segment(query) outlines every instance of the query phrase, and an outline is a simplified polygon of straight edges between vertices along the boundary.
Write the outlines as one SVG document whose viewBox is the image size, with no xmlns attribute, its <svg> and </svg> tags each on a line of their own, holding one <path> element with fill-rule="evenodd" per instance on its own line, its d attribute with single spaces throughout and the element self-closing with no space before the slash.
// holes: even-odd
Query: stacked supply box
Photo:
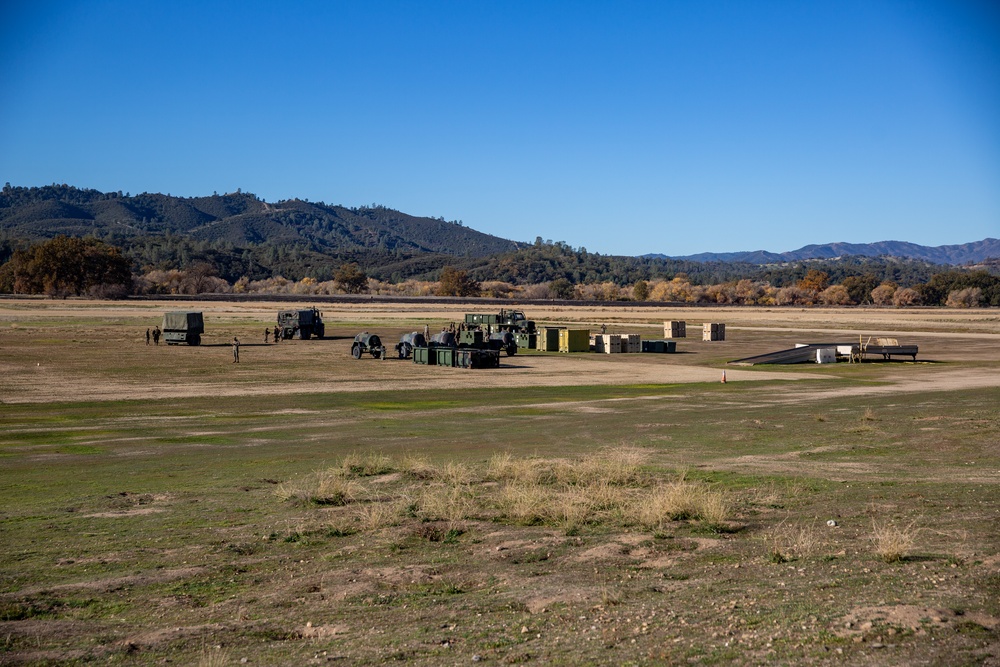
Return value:
<svg viewBox="0 0 1000 667">
<path fill-rule="evenodd" d="M 686 337 L 686 321 L 664 321 L 664 339 L 675 338 L 681 338 Z"/>
<path fill-rule="evenodd" d="M 703 341 L 725 341 L 725 323 L 703 323 Z"/>
<path fill-rule="evenodd" d="M 588 352 L 590 348 L 589 330 L 583 329 L 559 329 L 559 352 L 571 353 L 574 352 Z"/>
<path fill-rule="evenodd" d="M 594 343 L 594 351 L 599 353 L 610 354 L 617 354 L 623 351 L 623 344 L 622 336 L 618 334 L 600 334 L 592 336 Z"/>
<path fill-rule="evenodd" d="M 641 338 L 639 334 L 626 334 L 628 335 L 623 337 L 622 342 L 623 352 L 633 353 L 637 353 L 641 352 Z"/>
</svg>

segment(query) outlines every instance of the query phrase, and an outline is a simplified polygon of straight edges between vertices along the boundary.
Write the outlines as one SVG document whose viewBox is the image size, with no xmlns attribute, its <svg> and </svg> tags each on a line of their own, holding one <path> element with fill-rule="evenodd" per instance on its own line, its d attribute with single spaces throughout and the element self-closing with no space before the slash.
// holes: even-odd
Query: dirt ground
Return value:
<svg viewBox="0 0 1000 667">
<path fill-rule="evenodd" d="M 561 386 L 721 382 L 724 371 L 728 382 L 833 378 L 827 369 L 804 365 L 793 367 L 727 367 L 725 361 L 793 346 L 797 342 L 848 342 L 871 336 L 889 336 L 920 344 L 919 364 L 884 364 L 895 371 L 878 378 L 889 384 L 869 387 L 838 388 L 835 381 L 822 393 L 845 394 L 1000 386 L 1000 315 L 993 310 L 897 309 L 652 308 L 622 307 L 522 307 L 540 325 L 556 325 L 641 334 L 645 338 L 661 338 L 663 320 L 688 320 L 692 337 L 678 340 L 678 355 L 523 354 L 502 358 L 499 371 L 469 371 L 419 366 L 394 358 L 353 360 L 349 354 L 353 335 L 363 327 L 379 334 L 390 349 L 401 333 L 429 327 L 432 332 L 461 319 L 467 310 L 494 310 L 463 305 L 394 303 L 326 304 L 323 309 L 331 337 L 322 341 L 295 341 L 264 345 L 262 329 L 272 324 L 275 312 L 289 304 L 262 302 L 119 302 L 7 299 L 0 301 L 0 372 L 5 378 L 4 403 L 242 395 L 280 390 L 298 393 L 459 388 L 485 381 L 510 386 Z M 202 347 L 145 346 L 144 329 L 158 324 L 164 310 L 202 310 L 207 325 Z M 727 322 L 727 342 L 701 342 L 700 322 Z M 241 337 L 241 364 L 230 369 L 232 336 Z M 786 393 L 785 400 L 810 400 L 815 394 Z M 116 343 L 112 357 L 102 357 L 108 339 Z M 949 362 L 980 362 L 956 370 Z"/>
</svg>

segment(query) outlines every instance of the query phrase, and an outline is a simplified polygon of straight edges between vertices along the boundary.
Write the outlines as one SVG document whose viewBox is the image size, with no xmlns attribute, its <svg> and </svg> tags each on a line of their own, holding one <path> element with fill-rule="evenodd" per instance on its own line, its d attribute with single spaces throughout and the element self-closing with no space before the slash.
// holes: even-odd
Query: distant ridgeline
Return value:
<svg viewBox="0 0 1000 667">
<path fill-rule="evenodd" d="M 890 280 L 901 287 L 925 283 L 943 268 L 925 260 L 855 256 L 819 260 L 729 261 L 714 257 L 672 259 L 662 256 L 629 257 L 604 255 L 539 238 L 532 243 L 522 243 L 475 231 L 456 221 L 410 215 L 378 205 L 353 208 L 295 199 L 269 203 L 245 192 L 189 198 L 158 194 L 105 193 L 62 185 L 26 188 L 6 185 L 0 194 L 0 264 L 10 259 L 13 249 L 61 235 L 96 238 L 120 248 L 138 274 L 155 270 L 188 269 L 193 265 L 210 265 L 218 276 L 232 283 L 243 277 L 260 280 L 280 275 L 291 280 L 330 280 L 341 266 L 354 262 L 370 277 L 393 283 L 408 279 L 437 280 L 444 267 L 455 267 L 478 281 L 501 281 L 519 286 L 553 282 L 556 295 L 572 295 L 574 285 L 608 282 L 623 285 L 682 276 L 694 284 L 710 285 L 745 279 L 768 282 L 777 287 L 796 284 L 811 270 L 822 270 L 834 284 L 850 276 L 865 276 L 876 284 Z M 997 263 L 986 264 L 987 270 L 998 272 Z"/>
</svg>

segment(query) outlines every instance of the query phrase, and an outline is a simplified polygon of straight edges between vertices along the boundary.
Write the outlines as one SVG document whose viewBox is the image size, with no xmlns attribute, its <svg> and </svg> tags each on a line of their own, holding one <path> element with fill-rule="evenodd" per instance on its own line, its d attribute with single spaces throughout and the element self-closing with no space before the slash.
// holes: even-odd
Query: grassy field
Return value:
<svg viewBox="0 0 1000 667">
<path fill-rule="evenodd" d="M 921 337 L 922 362 L 742 370 L 738 382 L 698 381 L 698 372 L 717 377 L 726 359 L 776 348 L 802 331 L 829 330 L 829 321 L 782 314 L 769 331 L 746 311 L 726 347 L 683 341 L 684 354 L 592 360 L 599 355 L 517 355 L 498 371 L 427 370 L 402 361 L 349 360 L 345 328 L 378 330 L 386 340 L 427 320 L 439 326 L 441 313 L 338 313 L 338 339 L 250 347 L 239 366 L 229 364 L 225 337 L 248 337 L 269 322 L 266 306 L 229 304 L 214 316 L 218 347 L 147 349 L 139 337 L 156 306 L 37 302 L 0 304 L 0 369 L 18 391 L 4 392 L 0 420 L 0 664 L 471 664 L 1000 664 L 1000 391 L 1000 337 L 991 337 L 989 311 L 947 323 L 937 310 L 904 326 Z M 612 321 L 623 327 L 654 326 L 632 314 L 569 312 L 550 315 L 552 321 Z M 637 363 L 662 365 L 663 382 L 604 382 L 604 377 L 628 377 Z M 864 327 L 863 316 L 847 309 L 836 320 L 844 331 Z M 208 384 L 211 390 L 179 392 L 184 385 Z"/>
</svg>

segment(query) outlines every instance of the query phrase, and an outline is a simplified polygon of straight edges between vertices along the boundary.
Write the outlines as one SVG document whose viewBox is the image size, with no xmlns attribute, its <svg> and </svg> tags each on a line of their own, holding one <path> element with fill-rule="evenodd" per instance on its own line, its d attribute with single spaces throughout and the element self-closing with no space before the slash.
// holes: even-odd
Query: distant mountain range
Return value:
<svg viewBox="0 0 1000 667">
<path fill-rule="evenodd" d="M 958 265 L 983 262 L 988 259 L 1000 258 L 1000 239 L 988 238 L 981 241 L 955 245 L 946 245 L 933 247 L 898 241 L 885 241 L 867 244 L 837 243 L 810 245 L 789 252 L 775 253 L 763 250 L 725 253 L 714 253 L 708 252 L 684 256 L 669 256 L 661 254 L 650 254 L 643 257 L 702 262 L 735 262 L 762 265 L 813 259 L 832 259 L 848 256 L 881 257 L 895 257 L 919 260 L 944 265 Z"/>
</svg>

